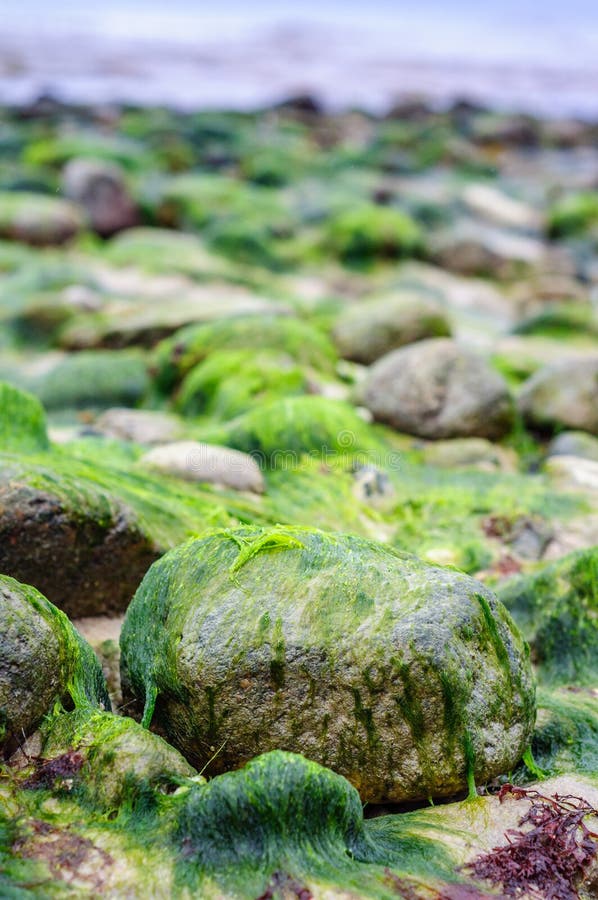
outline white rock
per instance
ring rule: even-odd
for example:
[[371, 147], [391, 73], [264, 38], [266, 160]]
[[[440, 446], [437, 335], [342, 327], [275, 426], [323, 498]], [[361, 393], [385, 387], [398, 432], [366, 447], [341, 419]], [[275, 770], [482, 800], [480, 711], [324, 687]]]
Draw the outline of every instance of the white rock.
[[212, 483], [235, 489], [263, 493], [265, 489], [264, 479], [257, 463], [250, 455], [225, 447], [190, 441], [183, 441], [156, 447], [143, 456], [140, 462], [149, 467], [191, 481]]

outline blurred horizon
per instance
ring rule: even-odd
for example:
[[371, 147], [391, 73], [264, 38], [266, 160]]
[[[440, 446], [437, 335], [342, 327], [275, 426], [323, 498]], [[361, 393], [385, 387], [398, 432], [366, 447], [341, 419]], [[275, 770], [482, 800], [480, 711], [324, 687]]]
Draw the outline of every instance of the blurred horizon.
[[250, 5], [230, 1], [215, 6], [184, 0], [173, 0], [167, 5], [139, 0], [104, 0], [100, 7], [84, 7], [73, 0], [50, 5], [42, 0], [5, 0], [0, 47], [0, 103], [27, 103], [43, 93], [77, 103], [128, 102], [143, 105], [166, 105], [184, 109], [211, 107], [254, 110], [298, 93], [309, 93], [330, 109], [357, 107], [381, 113], [403, 96], [418, 94], [441, 106], [463, 97], [493, 107], [548, 115], [598, 118], [598, 5], [587, 0], [532, 2], [475, 3], [471, 0], [421, 0], [418, 5], [375, 0], [365, 10], [362, 3], [308, 0], [298, 5], [259, 0]]

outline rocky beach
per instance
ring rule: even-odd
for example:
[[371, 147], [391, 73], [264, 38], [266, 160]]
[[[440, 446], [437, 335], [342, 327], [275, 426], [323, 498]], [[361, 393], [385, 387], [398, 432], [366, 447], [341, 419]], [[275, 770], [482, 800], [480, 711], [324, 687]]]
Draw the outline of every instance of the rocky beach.
[[508, 112], [498, 103], [405, 95], [383, 110], [335, 108], [305, 91], [257, 109], [202, 108], [43, 96], [6, 102], [0, 115], [0, 898], [120, 898], [168, 900], [482, 900], [494, 897], [587, 899], [598, 896], [598, 112]]

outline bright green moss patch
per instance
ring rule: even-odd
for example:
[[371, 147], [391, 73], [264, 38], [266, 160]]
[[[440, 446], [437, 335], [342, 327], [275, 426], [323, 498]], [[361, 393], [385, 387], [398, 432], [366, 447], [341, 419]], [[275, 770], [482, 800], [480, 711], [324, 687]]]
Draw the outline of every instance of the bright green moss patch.
[[375, 451], [383, 447], [383, 443], [369, 425], [363, 421], [349, 404], [319, 396], [291, 397], [262, 404], [214, 431], [214, 442], [220, 442], [237, 449], [252, 454], [273, 468], [295, 466], [302, 454], [311, 454], [325, 464], [328, 458], [340, 454], [350, 455], [361, 452]]
[[114, 351], [104, 350], [90, 350], [68, 355], [43, 377], [31, 384], [31, 388], [39, 397], [48, 410], [75, 408], [99, 408], [117, 405], [136, 405], [147, 390], [149, 382], [143, 353], [137, 350]]
[[598, 550], [592, 549], [571, 554], [556, 562], [544, 566], [529, 576], [515, 579], [505, 584], [499, 591], [501, 598], [522, 629], [532, 648], [536, 664], [543, 679], [558, 684], [594, 685], [598, 683]]
[[286, 355], [301, 365], [310, 366], [317, 370], [330, 372], [336, 360], [336, 351], [324, 334], [309, 324], [287, 316], [252, 316], [217, 321], [209, 324], [187, 326], [159, 344], [155, 351], [152, 364], [157, 387], [164, 392], [170, 391], [191, 369], [210, 355], [220, 351], [235, 351], [240, 350], [257, 352], [267, 350]]
[[326, 225], [325, 243], [328, 249], [346, 262], [359, 262], [368, 261], [378, 257], [385, 258], [402, 258], [421, 254], [424, 245], [422, 232], [419, 227], [407, 214], [389, 207], [364, 204], [333, 216]]
[[46, 428], [45, 413], [39, 401], [35, 397], [8, 384], [0, 381], [0, 452], [23, 453], [33, 453], [47, 449], [49, 445]]
[[300, 367], [296, 365], [290, 357], [270, 351], [257, 353], [245, 350], [217, 352], [209, 355], [207, 359], [192, 369], [183, 381], [175, 399], [175, 407], [180, 413], [188, 416], [207, 415], [222, 419], [229, 419], [247, 411], [254, 405], [266, 400], [306, 393], [308, 389], [308, 379]]
[[551, 237], [558, 238], [574, 237], [586, 234], [590, 229], [598, 225], [598, 192], [583, 192], [568, 197], [553, 206], [548, 215], [548, 232]]

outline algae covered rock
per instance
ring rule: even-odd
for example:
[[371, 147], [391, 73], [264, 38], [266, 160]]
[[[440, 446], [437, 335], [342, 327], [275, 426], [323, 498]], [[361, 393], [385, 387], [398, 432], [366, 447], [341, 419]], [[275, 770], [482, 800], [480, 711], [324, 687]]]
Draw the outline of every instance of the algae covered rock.
[[270, 350], [259, 352], [238, 350], [212, 353], [186, 375], [175, 398], [176, 408], [186, 416], [207, 414], [223, 419], [229, 419], [247, 411], [259, 402], [308, 393], [309, 382], [305, 372], [288, 355]]
[[83, 228], [84, 220], [80, 209], [69, 201], [46, 195], [18, 191], [0, 193], [0, 237], [13, 239], [34, 245], [46, 245], [61, 244], [72, 238]]
[[512, 404], [505, 380], [488, 365], [482, 356], [465, 349], [449, 339], [438, 338], [417, 343], [390, 353], [376, 362], [371, 368], [364, 387], [364, 402], [377, 420], [387, 423], [399, 430], [425, 438], [480, 437], [498, 439], [511, 427], [513, 416]]
[[2, 624], [2, 640], [0, 644], [0, 746], [7, 744], [10, 749], [36, 728], [57, 702], [80, 705], [94, 704], [109, 709], [110, 705], [101, 669], [93, 652], [62, 612], [55, 607], [33, 587], [22, 584], [7, 576], [0, 576], [0, 609]]
[[49, 445], [46, 427], [45, 413], [38, 399], [31, 395], [7, 383], [0, 381], [0, 452], [18, 453], [45, 450]]
[[534, 689], [525, 645], [504, 608], [485, 587], [463, 574], [430, 566], [409, 555], [357, 537], [326, 534], [305, 529], [279, 527], [270, 531], [254, 528], [224, 531], [184, 544], [161, 559], [148, 572], [129, 607], [121, 635], [122, 665], [134, 693], [145, 700], [145, 723], [154, 720], [193, 764], [206, 765], [218, 747], [211, 772], [239, 765], [258, 753], [273, 749], [296, 750], [346, 776], [369, 801], [449, 796], [475, 778], [482, 780], [512, 768], [529, 742], [534, 719]]
[[7, 456], [2, 458], [0, 469], [0, 570], [27, 583], [33, 583], [57, 605], [70, 615], [79, 616], [122, 611], [149, 566], [159, 556], [159, 548], [136, 511], [118, 496], [92, 479], [72, 477], [73, 464], [47, 454], [47, 464]]
[[401, 293], [359, 303], [349, 308], [340, 315], [333, 328], [333, 337], [341, 357], [368, 365], [398, 347], [423, 339], [451, 335], [450, 324], [443, 309], [434, 298], [414, 292]]
[[217, 351], [249, 350], [256, 352], [266, 349], [283, 353], [298, 363], [324, 371], [331, 371], [336, 360], [336, 351], [326, 336], [314, 326], [288, 316], [271, 316], [255, 315], [222, 320], [211, 323], [187, 326], [159, 344], [154, 353], [153, 365], [157, 386], [165, 392], [173, 388], [192, 368]]
[[553, 563], [546, 564], [530, 575], [514, 578], [500, 587], [499, 596], [514, 617], [530, 644], [534, 658], [544, 679], [558, 683], [598, 684], [598, 548], [593, 548], [570, 554]]
[[128, 717], [115, 715], [98, 709], [81, 709], [53, 717], [44, 729], [43, 757], [49, 761], [64, 754], [78, 753], [78, 779], [85, 784], [86, 796], [99, 806], [110, 809], [116, 808], [128, 797], [143, 789], [170, 783], [174, 777], [189, 778], [196, 776], [196, 772], [175, 749]]
[[309, 454], [325, 462], [328, 457], [338, 453], [350, 454], [378, 450], [382, 444], [371, 429], [348, 403], [319, 396], [297, 396], [263, 403], [228, 423], [215, 433], [218, 440], [229, 446], [253, 455], [255, 459], [273, 467], [296, 463], [302, 454]]
[[542, 428], [563, 429], [579, 429], [598, 435], [598, 356], [577, 359], [560, 359], [546, 365], [533, 374], [523, 385], [518, 400], [519, 406], [524, 417], [530, 424]]
[[133, 405], [139, 402], [149, 384], [143, 353], [133, 349], [124, 351], [92, 350], [66, 355], [42, 377], [31, 383], [30, 387], [48, 410], [71, 408], [105, 408], [119, 403]]

